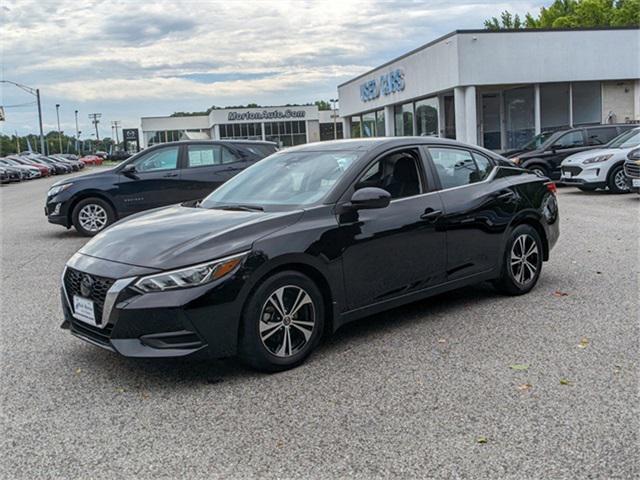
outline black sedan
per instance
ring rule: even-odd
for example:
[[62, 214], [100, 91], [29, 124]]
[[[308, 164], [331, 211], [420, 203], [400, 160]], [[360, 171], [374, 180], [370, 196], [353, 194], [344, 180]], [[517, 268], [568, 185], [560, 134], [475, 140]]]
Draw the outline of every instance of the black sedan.
[[56, 182], [47, 193], [45, 211], [48, 221], [69, 228], [73, 226], [82, 235], [93, 236], [117, 220], [141, 211], [190, 200], [201, 199], [229, 179], [249, 166], [276, 151], [276, 144], [271, 142], [232, 140], [217, 141], [186, 141], [161, 144], [149, 148], [129, 158], [115, 168]]
[[298, 365], [310, 354], [325, 332], [332, 332], [349, 321], [435, 294], [484, 281], [492, 281], [500, 291], [510, 295], [525, 294], [534, 287], [559, 235], [559, 218], [554, 184], [544, 177], [517, 167], [489, 151], [446, 140], [407, 137], [403, 138], [334, 141], [296, 147], [271, 155], [234, 177], [202, 201], [160, 208], [120, 221], [92, 239], [68, 261], [63, 275], [62, 298], [66, 329], [86, 341], [129, 357], [171, 357], [198, 355], [217, 358], [237, 355], [251, 367], [274, 372]]

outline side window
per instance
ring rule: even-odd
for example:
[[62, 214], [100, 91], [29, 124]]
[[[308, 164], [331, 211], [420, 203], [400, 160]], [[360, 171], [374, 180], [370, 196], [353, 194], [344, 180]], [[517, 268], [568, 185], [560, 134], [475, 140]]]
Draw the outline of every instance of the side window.
[[188, 156], [187, 167], [190, 168], [205, 166], [221, 165], [221, 147], [217, 145], [188, 145]]
[[486, 157], [476, 152], [473, 152], [473, 157], [475, 161], [476, 165], [478, 169], [478, 176], [479, 180], [483, 180], [487, 178], [493, 169], [493, 165], [491, 161]]
[[430, 147], [429, 151], [435, 165], [442, 188], [449, 188], [476, 183], [484, 178], [478, 169], [472, 155], [469, 151], [450, 148], [444, 148]]
[[222, 163], [225, 164], [232, 163], [236, 162], [240, 160], [235, 154], [226, 148], [225, 147], [221, 147], [222, 153]]
[[617, 131], [616, 127], [604, 127], [598, 128], [587, 129], [587, 139], [588, 145], [603, 145], [608, 143], [617, 136]]
[[176, 146], [159, 149], [149, 153], [136, 160], [134, 164], [137, 172], [148, 172], [166, 170], [172, 170], [177, 168], [179, 147]]
[[418, 151], [414, 149], [400, 151], [394, 152], [383, 157], [372, 164], [360, 178], [356, 184], [356, 189], [368, 187], [374, 187], [381, 188], [387, 191], [391, 194], [392, 199], [403, 198], [420, 194], [423, 190], [421, 185], [419, 169], [419, 155]]
[[584, 146], [584, 142], [582, 130], [577, 130], [575, 131], [569, 132], [562, 136], [554, 143], [554, 147], [561, 149], [572, 148], [577, 147]]

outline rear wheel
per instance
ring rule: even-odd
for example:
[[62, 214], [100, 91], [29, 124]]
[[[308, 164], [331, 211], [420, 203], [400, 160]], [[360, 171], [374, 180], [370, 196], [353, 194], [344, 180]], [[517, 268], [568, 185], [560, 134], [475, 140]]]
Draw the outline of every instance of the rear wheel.
[[509, 295], [519, 295], [527, 293], [535, 286], [539, 278], [542, 266], [543, 254], [543, 248], [540, 236], [536, 230], [529, 225], [519, 225], [512, 232], [507, 243], [504, 254], [501, 276], [493, 283], [498, 290]]
[[537, 174], [545, 177], [549, 177], [549, 174], [547, 170], [544, 166], [540, 165], [534, 165], [530, 167], [527, 168], [531, 171]]
[[77, 231], [85, 236], [93, 236], [103, 230], [109, 225], [115, 221], [115, 214], [111, 206], [104, 200], [97, 198], [89, 198], [80, 201], [74, 208], [72, 214], [72, 222]]
[[611, 169], [608, 178], [607, 185], [610, 191], [617, 194], [628, 193], [630, 192], [630, 188], [626, 181], [626, 177], [624, 172], [623, 165], [619, 165]]
[[275, 372], [292, 368], [302, 363], [310, 354], [321, 338], [324, 325], [324, 308], [322, 294], [314, 282], [303, 274], [293, 271], [280, 272], [265, 280], [248, 299], [242, 318], [242, 330], [239, 342], [239, 355], [241, 360], [251, 367], [259, 370]]

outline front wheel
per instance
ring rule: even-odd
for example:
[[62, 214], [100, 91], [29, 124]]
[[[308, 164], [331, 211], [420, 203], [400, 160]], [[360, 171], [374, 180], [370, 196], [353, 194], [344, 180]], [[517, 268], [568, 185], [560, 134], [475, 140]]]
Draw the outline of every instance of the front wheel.
[[541, 272], [543, 256], [543, 250], [541, 238], [537, 231], [531, 225], [519, 225], [511, 233], [505, 249], [501, 274], [494, 284], [499, 291], [509, 295], [521, 295], [527, 293], [536, 285]]
[[239, 355], [241, 360], [251, 367], [259, 370], [275, 372], [292, 368], [302, 363], [310, 354], [321, 338], [324, 326], [324, 307], [322, 294], [314, 282], [303, 274], [293, 271], [282, 271], [267, 279], [255, 290], [248, 300], [244, 310], [242, 321], [242, 329], [239, 341]]
[[74, 208], [72, 212], [72, 222], [77, 231], [84, 236], [93, 236], [103, 230], [109, 225], [115, 221], [115, 214], [111, 206], [104, 200], [97, 198], [89, 198], [80, 201]]
[[609, 190], [613, 193], [619, 194], [626, 193], [630, 193], [630, 188], [627, 183], [625, 173], [622, 165], [617, 165], [619, 166], [614, 167], [609, 174], [607, 185]]

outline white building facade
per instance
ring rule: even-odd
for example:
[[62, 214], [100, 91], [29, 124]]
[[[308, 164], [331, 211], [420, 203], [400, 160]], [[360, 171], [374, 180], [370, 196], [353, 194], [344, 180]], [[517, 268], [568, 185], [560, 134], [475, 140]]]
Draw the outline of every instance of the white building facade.
[[640, 122], [640, 28], [624, 29], [491, 31], [481, 30], [456, 31], [425, 45], [339, 86], [340, 113], [343, 119], [345, 137], [423, 135], [434, 135], [450, 138], [500, 151], [519, 147], [539, 133], [574, 126], [605, 123]]
[[208, 115], [194, 116], [141, 117], [142, 143], [144, 148], [155, 144], [188, 139], [235, 139], [264, 140], [276, 142], [279, 146], [284, 147], [342, 137], [342, 122], [337, 111], [319, 111], [317, 106], [285, 106], [281, 107], [224, 109], [212, 110]]

